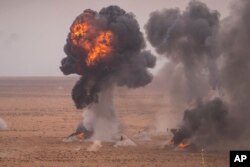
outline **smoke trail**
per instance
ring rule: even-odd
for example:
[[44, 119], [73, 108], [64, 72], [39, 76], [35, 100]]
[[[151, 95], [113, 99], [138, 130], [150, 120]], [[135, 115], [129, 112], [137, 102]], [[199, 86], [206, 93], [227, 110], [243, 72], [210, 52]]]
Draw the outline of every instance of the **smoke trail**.
[[84, 127], [89, 131], [94, 131], [94, 133], [93, 138], [98, 140], [105, 141], [110, 141], [114, 140], [114, 136], [118, 133], [119, 129], [118, 128], [119, 125], [115, 111], [113, 103], [113, 87], [110, 87], [100, 92], [99, 97], [99, 102], [96, 104], [90, 105], [88, 109], [83, 113], [83, 119], [84, 117], [83, 123], [83, 127]]
[[139, 28], [139, 26], [133, 14], [129, 13], [117, 6], [109, 6], [109, 7], [101, 9], [99, 13], [90, 9], [84, 10], [75, 20], [71, 26], [70, 30], [64, 50], [67, 56], [66, 58], [62, 59], [60, 68], [65, 75], [68, 75], [74, 73], [81, 75], [81, 77], [72, 90], [72, 98], [74, 101], [77, 108], [80, 109], [89, 106], [91, 111], [87, 111], [83, 121], [95, 123], [95, 125], [91, 125], [91, 128], [94, 128], [95, 133], [106, 133], [107, 131], [99, 130], [97, 129], [105, 127], [112, 129], [110, 121], [116, 124], [116, 119], [113, 107], [112, 98], [112, 87], [116, 85], [121, 86], [126, 86], [130, 88], [134, 88], [146, 85], [152, 81], [152, 75], [148, 72], [147, 68], [153, 68], [155, 64], [155, 58], [149, 51], [145, 50], [145, 42], [142, 33]]
[[[250, 69], [250, 50], [248, 46], [250, 39], [250, 23], [247, 21], [250, 16], [250, 2], [246, 0], [236, 1], [229, 17], [225, 18], [220, 23], [218, 12], [210, 10], [205, 4], [198, 1], [191, 1], [186, 9], [181, 13], [179, 9], [168, 9], [161, 11], [153, 12], [146, 26], [147, 37], [158, 53], [165, 55], [171, 60], [159, 75], [164, 76], [162, 81], [168, 84], [166, 89], [171, 89], [175, 91], [166, 90], [168, 94], [174, 103], [188, 103], [190, 97], [196, 101], [194, 105], [189, 109], [185, 110], [182, 124], [178, 130], [173, 130], [174, 135], [173, 142], [177, 145], [186, 140], [193, 142], [198, 145], [214, 145], [220, 141], [226, 142], [235, 140], [246, 141], [250, 136], [249, 131], [245, 130], [249, 125], [248, 117], [250, 108], [248, 104], [250, 88], [250, 78], [248, 72]], [[213, 99], [215, 87], [217, 90], [217, 96], [220, 95], [220, 98]], [[222, 98], [219, 89], [223, 89], [224, 96]], [[220, 68], [218, 68], [218, 58], [222, 59], [221, 60]], [[179, 81], [175, 86], [176, 81]]]

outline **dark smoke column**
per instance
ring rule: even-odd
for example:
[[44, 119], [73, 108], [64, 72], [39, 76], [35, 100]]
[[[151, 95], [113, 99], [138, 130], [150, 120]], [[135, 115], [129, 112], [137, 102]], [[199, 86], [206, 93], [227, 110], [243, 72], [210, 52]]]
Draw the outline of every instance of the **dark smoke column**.
[[[67, 56], [68, 57], [62, 58], [60, 70], [66, 75], [73, 74], [77, 74], [81, 76], [80, 80], [77, 82], [72, 91], [72, 98], [74, 101], [77, 108], [80, 109], [92, 104], [96, 105], [93, 110], [95, 111], [91, 118], [106, 118], [110, 115], [114, 115], [112, 99], [112, 89], [114, 85], [122, 86], [126, 86], [130, 88], [134, 88], [146, 85], [152, 81], [152, 75], [148, 72], [147, 68], [153, 68], [155, 64], [156, 58], [150, 52], [145, 50], [145, 43], [142, 32], [140, 31], [139, 26], [133, 14], [125, 11], [117, 6], [109, 6], [109, 7], [101, 9], [99, 13], [90, 9], [84, 10], [75, 20], [71, 26], [64, 49]], [[112, 100], [106, 101], [108, 97]], [[104, 106], [106, 105], [110, 105], [110, 107]]]
[[[218, 12], [210, 9], [203, 3], [196, 0], [191, 0], [186, 9], [182, 12], [178, 9], [166, 9], [161, 11], [157, 11], [152, 13], [148, 22], [145, 27], [148, 38], [151, 44], [155, 47], [157, 52], [166, 56], [170, 59], [172, 64], [167, 68], [171, 69], [175, 74], [180, 68], [185, 75], [185, 82], [178, 83], [182, 80], [178, 75], [173, 77], [165, 71], [166, 78], [170, 81], [174, 79], [178, 81], [177, 85], [180, 90], [190, 92], [192, 98], [198, 101], [193, 105], [185, 110], [182, 122], [178, 129], [172, 129], [174, 136], [172, 140], [173, 144], [177, 145], [183, 142], [192, 142], [199, 146], [214, 146], [218, 150], [218, 146], [236, 148], [242, 146], [249, 146], [250, 133], [249, 128], [250, 107], [249, 103], [250, 95], [250, 49], [249, 45], [250, 41], [250, 0], [235, 0], [234, 5], [229, 16], [220, 21]], [[208, 93], [213, 94], [212, 89], [220, 87], [224, 92], [219, 97], [215, 98]], [[171, 94], [168, 96], [178, 103], [182, 102], [181, 96], [175, 96]], [[216, 68], [216, 64], [220, 64], [220, 68]], [[203, 83], [209, 83], [207, 88]], [[221, 57], [220, 61], [216, 60]], [[176, 67], [181, 65], [181, 68]]]
[[[182, 67], [185, 78], [185, 82], [187, 86], [187, 92], [189, 100], [201, 98], [207, 94], [208, 87], [205, 83], [209, 80], [209, 85], [214, 89], [219, 88], [219, 83], [216, 64], [216, 61], [219, 55], [217, 45], [216, 37], [218, 33], [219, 23], [219, 12], [211, 10], [204, 3], [192, 0], [191, 0], [186, 8], [182, 13], [179, 8], [171, 9], [166, 9], [159, 11], [152, 12], [148, 21], [145, 27], [148, 40], [160, 55], [163, 55], [170, 59], [174, 66], [178, 65]], [[207, 78], [203, 77], [205, 72], [209, 77]]]
[[119, 124], [116, 118], [116, 114], [113, 105], [113, 90], [114, 86], [126, 86], [130, 88], [134, 88], [146, 85], [152, 81], [152, 75], [148, 72], [147, 68], [153, 68], [155, 64], [156, 59], [150, 52], [145, 50], [145, 41], [133, 14], [125, 11], [117, 6], [111, 6], [102, 9], [99, 13], [90, 9], [86, 10], [76, 18], [70, 28], [66, 45], [63, 47], [67, 57], [62, 59], [62, 65], [60, 68], [65, 75], [73, 74], [74, 73], [80, 75], [81, 77], [72, 90], [72, 97], [78, 109], [85, 108], [83, 121], [78, 127], [75, 134], [80, 133], [84, 134], [85, 139], [90, 137], [95, 140], [109, 141], [114, 140], [114, 138], [119, 131]]
[[216, 62], [219, 55], [217, 38], [219, 29], [219, 14], [217, 11], [211, 10], [203, 3], [198, 1], [192, 0], [185, 9], [184, 12], [177, 8], [173, 9], [166, 9], [159, 11], [152, 12], [148, 21], [145, 26], [147, 37], [149, 41], [158, 53], [168, 58], [170, 61], [165, 67], [162, 72], [162, 77], [167, 86], [166, 91], [171, 101], [171, 105], [181, 106], [182, 105], [190, 108], [190, 104], [197, 103], [196, 106], [185, 110], [182, 123], [179, 130], [173, 130], [174, 137], [172, 138], [173, 144], [178, 145], [186, 140], [191, 140], [198, 144], [206, 144], [217, 136], [221, 133], [223, 124], [226, 122], [227, 112], [226, 108], [221, 100], [217, 99], [207, 102], [203, 102], [208, 96], [212, 89], [217, 90], [220, 86]]

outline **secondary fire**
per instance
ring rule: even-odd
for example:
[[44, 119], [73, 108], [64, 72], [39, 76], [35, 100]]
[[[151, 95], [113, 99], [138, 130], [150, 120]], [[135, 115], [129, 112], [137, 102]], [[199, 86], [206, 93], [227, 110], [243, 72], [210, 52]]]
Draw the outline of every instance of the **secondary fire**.
[[191, 145], [187, 143], [180, 143], [178, 146], [179, 148], [184, 149], [188, 147], [189, 146]]
[[[181, 148], [179, 149], [184, 149], [188, 148], [191, 144], [186, 142], [182, 142], [180, 143], [175, 147]], [[168, 145], [177, 145], [175, 144], [173, 139], [172, 139], [168, 141]]]

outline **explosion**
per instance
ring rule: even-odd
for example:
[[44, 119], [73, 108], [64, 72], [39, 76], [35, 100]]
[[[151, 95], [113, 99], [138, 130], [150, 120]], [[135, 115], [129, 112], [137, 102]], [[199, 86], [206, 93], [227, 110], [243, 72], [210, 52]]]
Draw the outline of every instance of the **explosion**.
[[150, 52], [145, 50], [145, 42], [142, 33], [139, 28], [139, 26], [133, 14], [129, 13], [117, 6], [109, 6], [109, 7], [101, 9], [99, 13], [90, 9], [84, 10], [83, 13], [78, 16], [70, 27], [70, 31], [68, 35], [67, 42], [64, 48], [67, 57], [62, 59], [60, 68], [65, 75], [73, 74], [74, 73], [82, 76], [81, 77], [72, 90], [72, 98], [74, 101], [77, 108], [80, 109], [87, 107], [89, 108], [84, 114], [83, 128], [80, 124], [78, 129], [83, 129], [84, 133], [94, 131], [94, 135], [99, 132], [98, 128], [109, 127], [109, 132], [112, 129], [116, 129], [117, 125], [116, 117], [113, 106], [112, 95], [113, 89], [115, 85], [122, 86], [126, 86], [130, 88], [134, 88], [146, 85], [152, 81], [152, 76], [147, 69], [154, 67], [156, 59]]
[[159, 11], [152, 12], [148, 22], [145, 26], [148, 40], [156, 49], [157, 53], [165, 56], [170, 60], [162, 70], [159, 76], [161, 84], [163, 84], [171, 103], [173, 110], [177, 111], [181, 109], [184, 113], [182, 121], [178, 129], [172, 129], [173, 134], [172, 143], [177, 146], [187, 141], [201, 147], [218, 146], [218, 144], [225, 145], [226, 141], [230, 146], [233, 140], [241, 141], [242, 140], [247, 141], [250, 137], [249, 131], [245, 131], [249, 126], [249, 122], [246, 118], [250, 116], [250, 109], [248, 104], [249, 98], [250, 83], [249, 74], [249, 59], [250, 51], [248, 45], [250, 41], [249, 21], [246, 19], [250, 17], [250, 3], [246, 0], [242, 0], [235, 2], [235, 6], [227, 18], [220, 20], [218, 11], [209, 9], [203, 2], [192, 0], [184, 10], [176, 9], [166, 9]]
[[[95, 28], [95, 27], [90, 25], [90, 23], [84, 22], [82, 23], [76, 23], [72, 25], [71, 29], [70, 38], [74, 46], [81, 48], [86, 51], [87, 57], [86, 62], [87, 66], [90, 66], [100, 59], [104, 59], [107, 56], [111, 54], [112, 48], [113, 33], [110, 31], [102, 31], [98, 32]], [[93, 42], [89, 41], [93, 39]]]
[[112, 37], [113, 35], [111, 31], [106, 31], [108, 32], [103, 32], [99, 34], [97, 38], [95, 44], [93, 48], [92, 47], [89, 53], [88, 52], [88, 57], [86, 61], [87, 66], [88, 65], [91, 65], [95, 63], [95, 61], [102, 57], [104, 58], [111, 53], [112, 49], [110, 46], [111, 46]]

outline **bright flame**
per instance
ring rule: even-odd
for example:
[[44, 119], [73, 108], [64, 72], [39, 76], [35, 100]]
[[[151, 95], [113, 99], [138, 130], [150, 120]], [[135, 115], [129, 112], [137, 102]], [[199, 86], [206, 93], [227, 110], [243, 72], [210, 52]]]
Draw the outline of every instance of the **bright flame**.
[[113, 33], [110, 31], [105, 31], [97, 32], [97, 30], [92, 25], [87, 22], [82, 22], [84, 23], [78, 23], [74, 24], [71, 28], [71, 35], [70, 33], [71, 40], [74, 46], [80, 47], [84, 49], [87, 53], [86, 64], [89, 66], [94, 65], [96, 61], [109, 55], [112, 51], [112, 46], [111, 46], [113, 38]]
[[89, 66], [94, 64], [97, 59], [105, 57], [110, 54], [112, 50], [111, 46], [111, 42], [113, 37], [113, 33], [110, 31], [106, 31], [102, 32], [97, 36], [94, 47], [91, 50], [88, 54], [88, 58], [86, 60], [87, 65]]
[[90, 24], [89, 24], [86, 22], [82, 23], [78, 23], [73, 25], [71, 29], [71, 38], [73, 45], [84, 48], [84, 49], [89, 50], [90, 50], [91, 46], [91, 44], [89, 40], [87, 39], [87, 35], [90, 33], [92, 28], [91, 28]]
[[189, 146], [191, 145], [187, 143], [180, 143], [178, 146], [179, 148], [184, 149], [188, 147]]
[[[182, 142], [178, 145], [178, 148], [183, 149], [188, 148], [186, 147], [190, 146], [190, 143], [186, 143]], [[174, 140], [172, 139], [167, 142], [169, 145], [174, 145]]]

